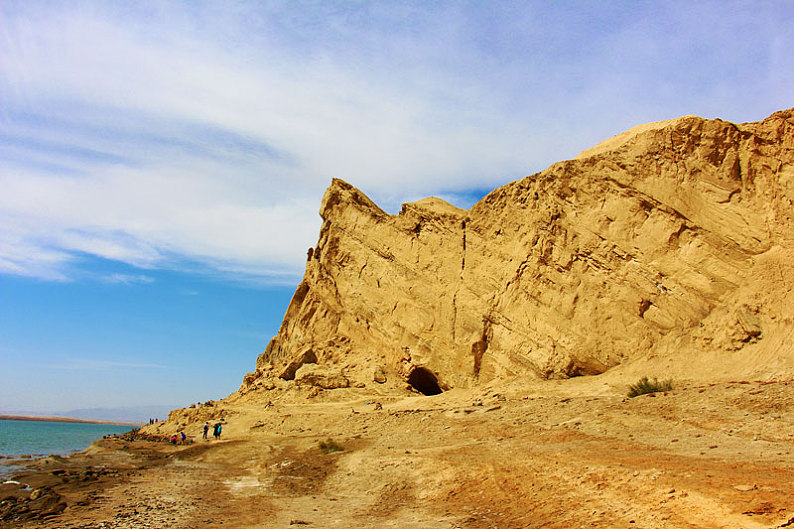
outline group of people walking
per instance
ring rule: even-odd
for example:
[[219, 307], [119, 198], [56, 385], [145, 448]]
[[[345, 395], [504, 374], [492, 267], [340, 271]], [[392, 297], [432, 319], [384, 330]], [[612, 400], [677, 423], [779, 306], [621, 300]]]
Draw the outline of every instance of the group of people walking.
[[[173, 444], [189, 444], [194, 442], [188, 439], [183, 430], [174, 434], [169, 439], [167, 436], [164, 440]], [[212, 426], [214, 439], [218, 441], [221, 437], [222, 429], [222, 424], [219, 422]], [[207, 440], [210, 427], [209, 421], [204, 423], [203, 430], [203, 439]]]
[[[221, 423], [216, 423], [213, 427], [213, 435], [216, 440], [220, 439], [222, 431], [222, 427]], [[210, 426], [208, 422], [205, 422], [203, 429], [203, 438], [206, 439], [208, 438], [208, 433]]]

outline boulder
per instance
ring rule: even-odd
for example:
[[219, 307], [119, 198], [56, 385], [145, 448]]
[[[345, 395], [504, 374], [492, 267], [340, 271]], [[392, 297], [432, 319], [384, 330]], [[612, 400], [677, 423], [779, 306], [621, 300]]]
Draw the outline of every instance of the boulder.
[[279, 378], [286, 380], [293, 380], [299, 368], [306, 364], [313, 364], [317, 362], [317, 359], [316, 355], [312, 349], [307, 349], [297, 355], [291, 362], [290, 361], [279, 376]]
[[340, 369], [330, 366], [315, 364], [305, 364], [298, 369], [295, 374], [295, 384], [303, 386], [312, 386], [327, 389], [346, 388], [350, 386], [350, 382]]

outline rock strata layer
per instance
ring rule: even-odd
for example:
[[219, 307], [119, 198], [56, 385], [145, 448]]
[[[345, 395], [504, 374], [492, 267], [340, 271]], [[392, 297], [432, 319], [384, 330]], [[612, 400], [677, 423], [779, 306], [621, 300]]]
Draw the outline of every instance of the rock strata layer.
[[543, 171], [494, 190], [467, 211], [433, 197], [404, 205], [398, 215], [388, 215], [354, 186], [334, 179], [321, 202], [322, 229], [316, 246], [309, 250], [305, 275], [290, 304], [280, 329], [257, 361], [257, 371], [247, 376], [240, 393], [294, 379], [297, 373], [327, 373], [305, 364], [333, 366], [353, 382], [383, 381], [419, 384], [419, 391], [469, 386], [508, 376], [559, 378], [598, 374], [635, 358], [665, 355], [680, 361], [704, 352], [755, 355], [756, 360], [793, 358], [794, 288], [794, 108], [753, 123], [737, 124], [691, 116], [637, 127]]

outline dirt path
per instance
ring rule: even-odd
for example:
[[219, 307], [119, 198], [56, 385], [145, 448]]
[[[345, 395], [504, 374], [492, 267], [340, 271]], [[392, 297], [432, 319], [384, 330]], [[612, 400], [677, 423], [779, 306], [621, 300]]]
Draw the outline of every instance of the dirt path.
[[[286, 399], [267, 408], [253, 401], [238, 403], [224, 430], [228, 440], [175, 448], [152, 443], [115, 452], [117, 460], [97, 452], [84, 465], [103, 463], [117, 474], [51, 486], [69, 503], [64, 513], [52, 518], [8, 525], [14, 527], [130, 528], [135, 527], [389, 527], [412, 528], [636, 527], [744, 527], [751, 528], [794, 527], [794, 383], [738, 382], [676, 389], [668, 394], [627, 399], [613, 392], [560, 385], [455, 391], [434, 397], [392, 398], [379, 409], [367, 398], [342, 401]], [[330, 440], [343, 449], [335, 452], [320, 449], [320, 441]]]

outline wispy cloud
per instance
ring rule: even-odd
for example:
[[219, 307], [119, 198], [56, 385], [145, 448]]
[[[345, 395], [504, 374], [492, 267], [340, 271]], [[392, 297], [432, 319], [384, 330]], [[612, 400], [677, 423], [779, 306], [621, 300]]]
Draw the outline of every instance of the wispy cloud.
[[531, 173], [638, 122], [696, 113], [738, 120], [755, 119], [790, 104], [793, 10], [785, 3], [748, 6], [743, 2], [667, 3], [657, 6], [602, 3], [597, 7], [552, 6], [544, 2], [508, 2], [491, 5], [415, 2], [354, 4], [283, 2], [194, 3], [177, 1], [148, 6], [135, 3], [6, 1], [0, 32], [3, 65], [0, 74], [0, 272], [65, 281], [82, 253], [145, 268], [178, 267], [189, 260], [231, 277], [256, 277], [272, 282], [293, 281], [302, 271], [305, 249], [313, 244], [320, 224], [316, 213], [322, 191], [333, 176], [347, 179], [393, 210], [406, 198], [442, 193], [452, 199]]
[[153, 369], [167, 369], [168, 366], [155, 363], [124, 362], [118, 361], [109, 361], [90, 359], [72, 359], [66, 362], [55, 364], [50, 364], [41, 366], [48, 369], [63, 370], [94, 371], [127, 370], [132, 369], [148, 370]]
[[102, 278], [102, 282], [127, 285], [140, 284], [149, 284], [155, 282], [155, 278], [141, 274], [111, 274]]

